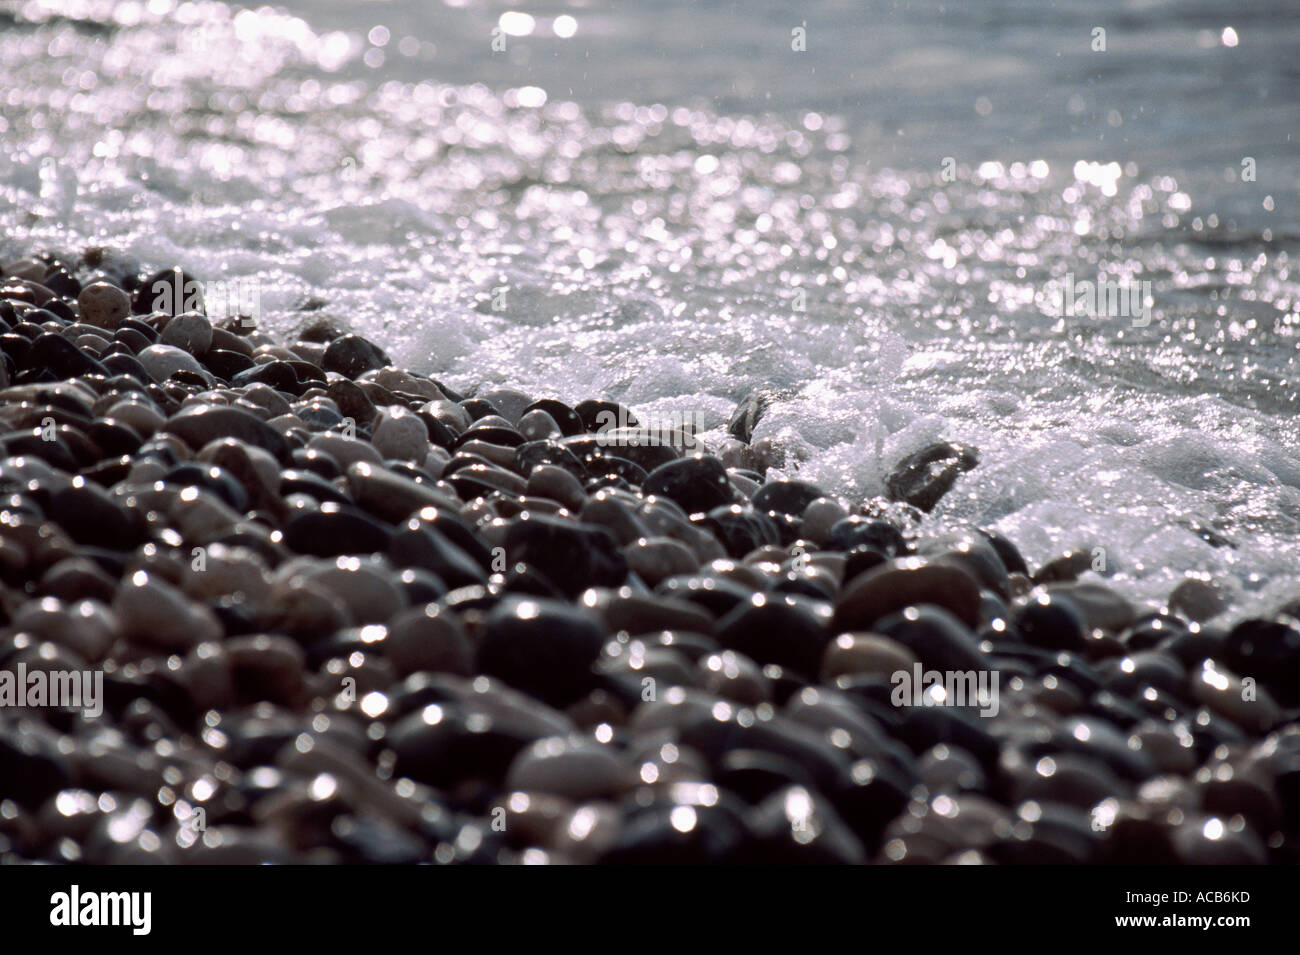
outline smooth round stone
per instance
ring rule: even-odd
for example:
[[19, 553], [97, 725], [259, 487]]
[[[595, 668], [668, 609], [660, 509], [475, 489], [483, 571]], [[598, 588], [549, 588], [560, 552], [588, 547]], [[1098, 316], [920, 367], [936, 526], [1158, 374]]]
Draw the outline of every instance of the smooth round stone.
[[435, 574], [422, 568], [403, 568], [399, 575], [399, 581], [408, 598], [408, 602], [413, 606], [424, 605], [437, 600], [446, 595], [449, 589], [445, 582]]
[[236, 353], [250, 359], [253, 357], [254, 352], [248, 338], [222, 327], [215, 326], [211, 329], [213, 335], [211, 348]]
[[300, 701], [303, 693], [304, 653], [300, 646], [285, 636], [259, 634], [231, 639], [225, 645], [236, 691], [241, 699], [252, 702], [262, 700], [290, 705]]
[[643, 485], [643, 491], [648, 495], [661, 495], [675, 501], [688, 513], [709, 511], [732, 500], [733, 494], [724, 466], [716, 457], [703, 455], [696, 455], [660, 465], [650, 472]]
[[518, 754], [506, 774], [506, 787], [523, 791], [545, 793], [573, 800], [584, 800], [613, 796], [636, 777], [630, 767], [610, 745], [601, 744], [586, 736], [551, 737], [536, 741]]
[[199, 404], [183, 409], [167, 421], [165, 429], [180, 438], [193, 449], [201, 449], [211, 442], [226, 438], [233, 438], [247, 445], [267, 451], [281, 462], [289, 462], [289, 447], [284, 437], [252, 413], [237, 408], [206, 404]]
[[1139, 783], [1155, 774], [1157, 768], [1146, 755], [1135, 751], [1130, 746], [1126, 734], [1118, 729], [1110, 720], [1093, 716], [1068, 717], [1058, 723], [1046, 743], [1029, 743], [1026, 750], [1036, 755], [1049, 755], [1056, 750], [1071, 751], [1097, 759], [1109, 769], [1125, 779]]
[[383, 456], [368, 442], [334, 433], [321, 433], [313, 436], [307, 444], [307, 449], [327, 454], [335, 460], [344, 469], [357, 462], [364, 462], [382, 468], [384, 461]]
[[959, 747], [946, 744], [938, 744], [921, 755], [917, 762], [917, 771], [931, 794], [946, 793], [952, 795], [968, 791], [983, 792], [988, 784], [987, 775], [977, 759], [970, 753]]
[[1223, 639], [1228, 636], [1223, 631], [1210, 628], [1201, 628], [1196, 630], [1178, 630], [1156, 644], [1156, 650], [1173, 657], [1189, 669], [1200, 667], [1202, 661], [1209, 657], [1219, 660], [1223, 659]]
[[831, 530], [840, 521], [849, 516], [842, 506], [834, 499], [822, 497], [809, 502], [802, 513], [800, 529], [801, 536], [819, 546], [825, 546], [831, 541]]
[[419, 516], [413, 516], [393, 536], [385, 554], [397, 567], [417, 567], [434, 573], [450, 587], [457, 588], [487, 583], [487, 573], [485, 567], [460, 545], [466, 541], [451, 538], [442, 532], [453, 533], [457, 525], [451, 522], [440, 522], [436, 525], [426, 522]]
[[809, 676], [817, 674], [827, 641], [830, 621], [829, 605], [794, 595], [776, 595], [759, 593], [718, 620], [715, 636], [722, 646], [745, 654], [761, 664], [775, 664]]
[[829, 530], [829, 546], [848, 553], [865, 546], [887, 556], [897, 556], [907, 552], [908, 544], [901, 531], [889, 521], [853, 515], [836, 522]]
[[474, 463], [444, 471], [445, 479], [466, 500], [487, 495], [494, 491], [500, 491], [508, 495], [523, 495], [526, 490], [526, 482], [518, 476], [502, 468], [489, 464]]
[[1228, 601], [1223, 586], [1212, 580], [1189, 575], [1180, 582], [1171, 593], [1168, 602], [1170, 610], [1192, 621], [1203, 622], [1210, 620], [1228, 608]]
[[112, 612], [101, 601], [88, 599], [69, 604], [51, 597], [26, 602], [14, 613], [10, 625], [16, 631], [25, 632], [41, 640], [47, 640], [73, 651], [81, 658], [92, 664], [101, 660], [110, 648], [118, 630], [118, 622]]
[[421, 406], [420, 412], [423, 417], [441, 422], [457, 434], [469, 429], [473, 421], [469, 414], [458, 403], [444, 399], [434, 399]]
[[295, 514], [284, 526], [284, 544], [297, 553], [321, 557], [335, 557], [340, 555], [382, 553], [387, 549], [393, 538], [392, 531], [384, 524], [357, 509], [334, 503], [324, 503], [317, 509]]
[[753, 594], [753, 588], [720, 576], [710, 575], [675, 576], [662, 582], [657, 588], [657, 592], [665, 596], [675, 597], [699, 606], [715, 617], [720, 617], [747, 603]]
[[841, 630], [868, 630], [880, 618], [910, 606], [930, 604], [948, 610], [969, 627], [977, 626], [979, 621], [980, 595], [978, 584], [963, 570], [955, 566], [929, 563], [920, 558], [902, 558], [883, 563], [861, 574], [846, 584], [837, 601], [834, 625]]
[[733, 504], [716, 507], [709, 511], [706, 518], [698, 522], [700, 526], [709, 530], [723, 545], [731, 557], [742, 558], [759, 548], [776, 545], [780, 538], [776, 525], [768, 515], [760, 509]]
[[349, 609], [342, 599], [319, 584], [298, 578], [287, 581], [274, 581], [265, 612], [266, 627], [302, 640], [318, 638], [323, 633], [331, 633], [355, 625]]
[[1139, 620], [1120, 636], [1125, 649], [1132, 651], [1151, 650], [1175, 637], [1187, 634], [1187, 629], [1183, 621], [1175, 617], [1163, 615], [1156, 615]]
[[645, 501], [636, 512], [638, 519], [647, 530], [646, 536], [650, 534], [668, 536], [681, 541], [691, 547], [702, 563], [727, 556], [724, 548], [710, 533], [692, 524], [678, 505], [665, 498], [652, 498]]
[[476, 439], [456, 442], [456, 456], [471, 455], [484, 460], [499, 467], [507, 469], [513, 468], [516, 453], [514, 447], [505, 445], [495, 444]]
[[274, 417], [293, 413], [293, 408], [285, 397], [273, 387], [262, 382], [255, 382], [245, 386], [241, 390], [241, 399], [256, 406], [268, 417]]
[[389, 633], [385, 646], [385, 653], [400, 675], [404, 677], [416, 672], [442, 672], [468, 676], [474, 672], [473, 648], [468, 635], [454, 613], [434, 603], [405, 609], [391, 618], [388, 625]]
[[[633, 506], [612, 491], [602, 490], [587, 498], [581, 506], [580, 519], [585, 523], [603, 526], [613, 533], [619, 544], [625, 546], [655, 534], [637, 515]], [[688, 523], [681, 526], [689, 527]]]
[[928, 513], [953, 486], [960, 474], [973, 468], [979, 463], [979, 455], [975, 448], [949, 442], [940, 442], [930, 445], [904, 458], [885, 480], [890, 499], [907, 503]]
[[520, 848], [554, 845], [561, 837], [574, 808], [572, 801], [545, 793], [515, 791], [502, 793], [493, 803], [488, 812], [490, 819], [501, 819], [505, 837], [513, 847]]
[[59, 524], [78, 543], [115, 549], [130, 548], [141, 538], [139, 516], [121, 506], [102, 488], [78, 476], [70, 486], [58, 490], [51, 494], [46, 511], [48, 517]]
[[558, 601], [545, 599], [511, 598], [500, 602], [487, 616], [478, 648], [477, 661], [480, 672], [498, 677], [517, 689], [530, 694], [554, 706], [566, 706], [580, 699], [597, 686], [592, 666], [599, 656], [605, 635], [596, 617]]
[[299, 557], [277, 569], [277, 577], [282, 580], [298, 578], [317, 585], [338, 597], [346, 605], [355, 624], [382, 623], [406, 607], [405, 593], [395, 581], [395, 576], [387, 562], [379, 558], [339, 557], [332, 561], [322, 561]]
[[[534, 469], [528, 478], [525, 491], [528, 496], [541, 497], [556, 501], [570, 510], [577, 512], [582, 510], [587, 501], [587, 496], [580, 482], [570, 473], [564, 469], [553, 465], [543, 464]], [[584, 520], [590, 519], [584, 516]]]
[[762, 864], [859, 865], [869, 861], [864, 846], [831, 805], [814, 789], [792, 786], [769, 795], [750, 815], [747, 823], [753, 839], [743, 850], [752, 862]]
[[367, 425], [374, 420], [378, 410], [372, 401], [356, 383], [345, 378], [335, 376], [328, 382], [327, 389], [328, 397], [333, 401], [340, 414], [351, 418], [359, 424]]
[[1099, 759], [1075, 753], [1061, 752], [1025, 759], [1024, 754], [1003, 752], [999, 768], [1007, 783], [1012, 799], [1016, 802], [1030, 800], [1062, 803], [1088, 810], [1104, 799], [1115, 796], [1131, 798], [1133, 787], [1119, 778]]
[[[331, 405], [325, 401], [302, 401], [292, 406], [292, 413], [309, 431], [327, 431], [343, 425], [343, 416]], [[281, 418], [286, 417], [289, 412], [280, 412], [276, 417]], [[288, 424], [295, 424], [291, 417]]]
[[521, 416], [518, 420], [518, 429], [527, 441], [535, 441], [559, 438], [565, 436], [559, 425], [550, 414], [539, 408], [534, 408]]
[[71, 342], [57, 334], [45, 333], [36, 337], [32, 344], [26, 363], [33, 368], [43, 369], [58, 378], [68, 378], [107, 373], [107, 369], [89, 353], [78, 348]]
[[1196, 767], [1198, 762], [1194, 739], [1188, 733], [1178, 734], [1165, 721], [1147, 720], [1133, 728], [1128, 738], [1128, 747], [1134, 751], [1145, 754], [1160, 773], [1190, 774]]
[[378, 370], [393, 363], [385, 352], [375, 344], [360, 336], [351, 333], [337, 338], [328, 345], [322, 359], [321, 366], [325, 371], [337, 373], [349, 379], [355, 379], [367, 371]]
[[387, 469], [363, 462], [358, 462], [347, 467], [347, 480], [356, 503], [370, 513], [392, 522], [403, 521], [419, 510], [428, 507], [454, 508], [458, 505], [455, 498], [436, 489], [431, 485], [410, 480]]
[[85, 287], [78, 296], [78, 309], [82, 321], [100, 328], [115, 330], [121, 321], [130, 316], [130, 298], [123, 290], [105, 282], [95, 282]]
[[1059, 594], [1068, 598], [1083, 615], [1088, 629], [1099, 629], [1118, 634], [1132, 624], [1136, 616], [1136, 610], [1128, 600], [1101, 584], [1090, 582], [1066, 582], [1046, 585], [1044, 589], [1051, 595]]
[[1091, 570], [1093, 559], [1090, 551], [1086, 549], [1069, 550], [1046, 562], [1032, 577], [1033, 583], [1038, 584], [1074, 581], [1082, 574]]
[[697, 664], [705, 672], [704, 688], [724, 698], [749, 706], [755, 706], [772, 701], [772, 692], [768, 680], [761, 667], [745, 655], [729, 650], [708, 655]]
[[1024, 559], [1015, 545], [1001, 533], [988, 529], [980, 529], [976, 532], [986, 540], [996, 551], [1004, 566], [1010, 574], [1017, 574], [1028, 577], [1029, 571]]
[[168, 321], [161, 334], [161, 343], [180, 349], [193, 356], [202, 356], [211, 346], [213, 338], [212, 326], [206, 317], [198, 312], [183, 312]]
[[517, 446], [513, 469], [518, 473], [525, 475], [531, 474], [534, 469], [543, 464], [551, 464], [562, 468], [581, 481], [587, 479], [586, 467], [576, 455], [557, 441], [549, 440], [527, 441]]
[[82, 557], [69, 557], [51, 566], [40, 579], [39, 590], [41, 594], [55, 598], [65, 603], [74, 603], [87, 599], [93, 599], [105, 604], [111, 603], [116, 589], [116, 580], [96, 564]]
[[1024, 641], [1030, 644], [1048, 649], [1081, 652], [1087, 647], [1087, 619], [1070, 597], [1044, 590], [1038, 590], [1030, 593], [1024, 603], [1015, 611], [1014, 622], [1016, 630]]
[[825, 497], [824, 492], [816, 486], [803, 481], [777, 481], [764, 484], [753, 498], [752, 502], [755, 509], [761, 512], [774, 511], [796, 517], [800, 517], [812, 502]]
[[695, 554], [683, 543], [667, 537], [652, 537], [639, 540], [625, 547], [623, 552], [627, 558], [631, 571], [636, 574], [650, 586], [654, 587], [668, 577], [693, 574], [698, 568], [699, 562]]
[[592, 586], [618, 586], [626, 578], [628, 566], [627, 560], [619, 550], [613, 534], [598, 525], [581, 524], [546, 515], [525, 513], [507, 522], [506, 549], [511, 562], [523, 562], [543, 569], [547, 576], [566, 593], [575, 595]]
[[16, 278], [39, 282], [44, 276], [47, 270], [47, 264], [40, 259], [31, 257], [15, 260], [4, 265], [0, 273], [5, 278]]
[[385, 458], [416, 461], [423, 460], [429, 446], [427, 427], [418, 416], [401, 406], [392, 406], [381, 411], [372, 428], [372, 445]]
[[954, 565], [966, 570], [982, 587], [1001, 598], [1008, 597], [1008, 573], [996, 550], [984, 538], [965, 534], [947, 534], [922, 543], [917, 549], [920, 554], [935, 563]]
[[394, 773], [440, 788], [452, 788], [466, 780], [480, 780], [499, 785], [518, 752], [539, 736], [534, 729], [520, 719], [496, 718], [455, 703], [430, 703], [396, 720], [385, 740], [394, 755]]
[[231, 547], [217, 542], [202, 550], [201, 561], [197, 555], [184, 565], [180, 584], [185, 593], [198, 600], [215, 601], [225, 596], [238, 597], [259, 605], [270, 599], [271, 577], [265, 562], [255, 551], [245, 547]]
[[1265, 687], [1257, 685], [1246, 688], [1241, 679], [1222, 665], [1208, 659], [1191, 676], [1191, 695], [1194, 700], [1205, 705], [1247, 731], [1256, 734], [1265, 734], [1282, 719], [1282, 712]]
[[171, 315], [187, 310], [203, 310], [202, 284], [176, 266], [159, 270], [143, 279], [134, 289], [132, 304], [132, 314], [146, 316], [156, 313]]
[[698, 607], [686, 601], [635, 592], [624, 586], [616, 590], [600, 588], [589, 589], [581, 595], [581, 605], [602, 617], [609, 632], [624, 631], [634, 635], [662, 631], [677, 631], [707, 633], [713, 629], [712, 617]]
[[130, 641], [165, 652], [183, 652], [201, 643], [220, 639], [224, 631], [217, 618], [205, 605], [192, 602], [179, 590], [156, 575], [142, 570], [121, 581], [111, 609], [118, 620], [119, 633]]
[[1188, 698], [1188, 671], [1181, 662], [1171, 655], [1156, 651], [1143, 651], [1099, 662], [1098, 669], [1105, 677], [1107, 688], [1116, 695], [1127, 698], [1137, 698], [1147, 689], [1152, 688], [1180, 700]]
[[162, 479], [163, 483], [182, 487], [195, 486], [203, 488], [211, 492], [234, 510], [242, 513], [248, 509], [248, 495], [243, 485], [234, 475], [217, 465], [192, 462], [187, 462], [170, 470]]
[[155, 344], [141, 351], [136, 358], [155, 382], [165, 382], [173, 375], [182, 371], [191, 373], [209, 383], [213, 382], [211, 375], [198, 361], [194, 356], [179, 348], [168, 344]]
[[679, 746], [683, 743], [697, 750], [716, 766], [727, 751], [739, 748], [756, 749], [777, 754], [795, 760], [812, 777], [817, 788], [825, 792], [834, 792], [841, 785], [852, 762], [851, 755], [833, 741], [833, 734], [827, 734], [822, 727], [801, 723], [782, 715], [755, 719], [753, 711], [704, 694], [703, 702], [711, 698], [715, 701], [701, 713], [685, 708], [684, 718], [679, 724]]
[[567, 405], [554, 399], [540, 399], [529, 405], [520, 416], [519, 422], [521, 432], [523, 423], [533, 411], [540, 411], [548, 415], [559, 428], [563, 436], [572, 436], [581, 434], [586, 430], [582, 418], [571, 408]]
[[657, 696], [659, 692], [675, 686], [698, 687], [703, 680], [686, 655], [675, 648], [663, 646], [641, 640], [631, 640], [627, 644], [615, 639], [606, 644], [597, 667], [598, 672], [631, 677], [635, 699], [628, 702], [644, 700], [643, 694], [649, 691], [652, 696]]
[[879, 633], [908, 648], [926, 668], [951, 671], [979, 670], [986, 667], [989, 659], [980, 651], [976, 636], [954, 616], [942, 608], [931, 606], [911, 607], [878, 621], [876, 627]]
[[1223, 662], [1234, 671], [1244, 676], [1251, 676], [1270, 690], [1279, 703], [1287, 707], [1300, 705], [1300, 623], [1289, 617], [1280, 617], [1274, 620], [1254, 618], [1242, 621], [1231, 630], [1223, 645]]
[[841, 634], [827, 645], [823, 658], [821, 672], [823, 680], [832, 681], [838, 676], [860, 674], [877, 676], [888, 680], [895, 672], [902, 671], [911, 673], [913, 665], [919, 661], [916, 655], [907, 647], [895, 640], [875, 633], [854, 632]]
[[527, 409], [533, 405], [533, 399], [521, 392], [510, 389], [494, 389], [483, 393], [478, 397], [491, 403], [507, 421], [513, 425], [519, 422]]

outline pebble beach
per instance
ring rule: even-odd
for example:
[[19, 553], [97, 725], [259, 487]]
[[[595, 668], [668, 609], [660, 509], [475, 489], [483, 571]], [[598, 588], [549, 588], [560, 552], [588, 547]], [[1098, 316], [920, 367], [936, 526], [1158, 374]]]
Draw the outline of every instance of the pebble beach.
[[[486, 388], [471, 396], [394, 365], [381, 344], [317, 316], [279, 342], [237, 314], [213, 322], [180, 292], [202, 284], [177, 268], [112, 276], [101, 247], [74, 254], [39, 251], [5, 264], [0, 289], [2, 669], [103, 672], [102, 714], [61, 707], [0, 707], [0, 850], [7, 860], [97, 863], [878, 863], [882, 864], [1295, 863], [1300, 831], [1300, 605], [1218, 626], [1225, 603], [1211, 582], [1189, 578], [1156, 607], [1130, 601], [1101, 582], [1086, 551], [1031, 566], [1010, 539], [990, 529], [934, 532], [927, 514], [984, 463], [977, 447], [939, 442], [895, 463], [882, 496], [854, 500], [804, 481], [767, 476], [770, 450], [749, 439], [774, 397], [759, 392], [742, 403], [713, 447], [688, 430], [643, 427], [631, 410], [597, 396], [571, 406], [545, 394]], [[991, 673], [978, 698], [956, 700], [929, 686], [898, 694], [899, 673]]]
[[[496, 0], [287, 0], [254, 9], [218, 0], [0, 0], [0, 865], [695, 865], [1282, 866], [1300, 863], [1300, 307], [1295, 4], [1060, 0], [1043, 16], [1015, 0], [787, 4]], [[1192, 884], [1139, 884], [1102, 874], [1088, 918], [1105, 920]], [[158, 919], [181, 919], [180, 875], [158, 890]], [[78, 924], [76, 875], [53, 925]], [[1058, 918], [1025, 889], [1019, 915]], [[978, 887], [1002, 907], [992, 872]]]

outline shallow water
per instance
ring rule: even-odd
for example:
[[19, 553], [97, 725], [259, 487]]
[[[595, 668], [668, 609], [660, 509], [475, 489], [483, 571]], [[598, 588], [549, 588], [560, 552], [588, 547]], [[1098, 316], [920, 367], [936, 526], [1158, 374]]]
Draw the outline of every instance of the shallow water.
[[[813, 4], [795, 20], [776, 3], [445, 4], [312, 2], [253, 14], [223, 3], [0, 2], [0, 258], [34, 247], [70, 251], [100, 243], [149, 266], [178, 263], [204, 278], [256, 278], [265, 325], [286, 333], [317, 312], [344, 317], [406, 364], [463, 388], [495, 383], [574, 400], [603, 393], [645, 414], [691, 414], [722, 428], [736, 401], [757, 385], [795, 390], [756, 429], [790, 448], [792, 472], [854, 497], [877, 493], [896, 459], [937, 437], [976, 444], [983, 460], [937, 508], [937, 519], [998, 527], [1038, 563], [1071, 546], [1105, 549], [1106, 574], [1130, 594], [1158, 601], [1187, 569], [1212, 573], [1236, 591], [1241, 610], [1290, 594], [1300, 562], [1300, 443], [1295, 376], [1300, 319], [1298, 157], [1300, 8], [1276, 1], [1225, 14], [1208, 2]], [[1094, 280], [1101, 270], [1118, 283], [1150, 283], [1150, 318], [1049, 315], [1052, 279]], [[806, 19], [806, 52], [791, 50], [791, 31]], [[1106, 26], [1106, 52], [1091, 50], [1095, 26]], [[503, 28], [506, 51], [492, 52], [492, 29]]]

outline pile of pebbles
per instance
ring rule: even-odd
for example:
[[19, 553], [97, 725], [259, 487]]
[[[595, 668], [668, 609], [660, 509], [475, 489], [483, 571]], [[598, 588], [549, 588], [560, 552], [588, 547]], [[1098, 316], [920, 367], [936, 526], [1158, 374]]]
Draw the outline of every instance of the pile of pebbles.
[[[152, 309], [158, 287], [186, 288], [184, 273], [109, 274], [99, 249], [67, 262], [41, 255], [6, 264], [0, 282], [0, 670], [102, 671], [104, 710], [0, 706], [0, 861], [274, 863], [1296, 863], [1300, 853], [1300, 603], [1226, 628], [1214, 584], [1189, 577], [1163, 608], [1136, 607], [1090, 573], [1087, 552], [1065, 554], [1032, 572], [1013, 543], [995, 532], [930, 533], [924, 514], [979, 461], [974, 448], [939, 443], [899, 463], [883, 498], [851, 502], [800, 480], [765, 480], [764, 451], [748, 441], [767, 399], [746, 399], [725, 440], [711, 451], [691, 434], [643, 429], [627, 409], [600, 399], [570, 405], [502, 389], [465, 396], [434, 379], [395, 368], [380, 346], [318, 317], [285, 345], [236, 321]], [[995, 673], [1000, 697], [958, 705], [897, 705], [893, 673], [923, 670]], [[599, 430], [609, 411], [628, 427]]]

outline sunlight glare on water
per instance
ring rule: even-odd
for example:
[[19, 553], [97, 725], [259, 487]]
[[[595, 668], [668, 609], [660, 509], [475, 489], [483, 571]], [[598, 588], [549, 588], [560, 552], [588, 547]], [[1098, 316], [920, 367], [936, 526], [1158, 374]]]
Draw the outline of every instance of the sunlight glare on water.
[[[1138, 597], [1161, 598], [1187, 569], [1219, 575], [1247, 606], [1290, 587], [1300, 550], [1300, 499], [1295, 352], [1300, 318], [1296, 215], [1262, 178], [1247, 198], [1226, 184], [1236, 160], [1210, 154], [1188, 174], [1098, 148], [1070, 159], [1052, 130], [1000, 157], [950, 148], [921, 125], [903, 146], [842, 101], [792, 107], [793, 93], [701, 100], [702, 65], [676, 90], [641, 86], [598, 61], [575, 92], [542, 56], [489, 82], [468, 82], [471, 61], [453, 36], [416, 30], [421, 7], [403, 4], [246, 11], [216, 3], [30, 2], [0, 5], [15, 25], [0, 34], [4, 78], [0, 124], [0, 253], [106, 245], [126, 263], [179, 264], [205, 279], [257, 277], [267, 325], [283, 334], [324, 313], [383, 343], [397, 361], [463, 389], [500, 385], [573, 401], [602, 394], [648, 414], [690, 411], [721, 435], [735, 403], [758, 386], [790, 390], [755, 430], [788, 449], [786, 471], [854, 498], [877, 494], [896, 460], [937, 438], [978, 446], [982, 461], [939, 506], [936, 519], [1002, 529], [1036, 562], [1070, 547], [1104, 547], [1115, 583]], [[437, 14], [474, 27], [483, 58], [493, 24], [514, 42], [577, 45], [611, 33], [601, 10], [533, 11], [451, 2]], [[1052, 314], [1049, 288], [1067, 278], [1151, 284], [1151, 320]], [[1008, 123], [1003, 96], [971, 97], [962, 115]], [[1247, 44], [1252, 35], [1238, 21], [1212, 52]], [[920, 83], [920, 77], [887, 80], [884, 63], [859, 83]]]

